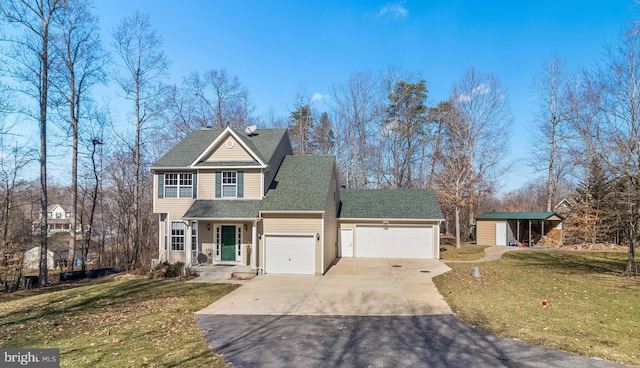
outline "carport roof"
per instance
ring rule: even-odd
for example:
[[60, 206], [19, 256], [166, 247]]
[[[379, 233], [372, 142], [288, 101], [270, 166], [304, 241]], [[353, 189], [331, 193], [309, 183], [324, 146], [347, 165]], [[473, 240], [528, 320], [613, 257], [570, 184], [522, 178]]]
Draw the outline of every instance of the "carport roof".
[[355, 219], [365, 219], [369, 218], [382, 219], [413, 219], [440, 220], [444, 219], [441, 209], [434, 194], [431, 190], [421, 189], [340, 189], [340, 196], [342, 205], [339, 217], [344, 219], [348, 218]]
[[[560, 215], [555, 212], [486, 212], [476, 216], [476, 219], [485, 220], [550, 220], [563, 220], [564, 218]], [[558, 218], [553, 218], [555, 216]]]

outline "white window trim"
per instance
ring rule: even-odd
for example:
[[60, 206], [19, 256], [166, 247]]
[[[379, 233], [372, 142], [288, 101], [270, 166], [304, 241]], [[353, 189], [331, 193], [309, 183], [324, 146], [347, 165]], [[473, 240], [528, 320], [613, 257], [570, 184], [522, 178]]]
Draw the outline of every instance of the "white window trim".
[[[170, 173], [164, 173], [163, 198], [193, 198], [194, 180], [193, 173], [182, 173], [170, 172]], [[181, 185], [182, 175], [190, 175], [191, 185]], [[176, 175], [176, 185], [167, 185], [168, 175]], [[184, 197], [180, 196], [181, 190], [183, 188], [191, 188], [191, 195]], [[176, 196], [167, 196], [167, 188], [176, 188]]]
[[[237, 198], [237, 194], [238, 192], [237, 187], [237, 183], [238, 171], [222, 171], [221, 178], [221, 198]], [[225, 183], [225, 173], [229, 174], [229, 173], [233, 174], [234, 183]], [[234, 194], [233, 196], [229, 196], [225, 195], [225, 187], [234, 187]]]
[[[169, 231], [170, 229], [169, 238], [169, 243], [170, 241], [169, 247], [170, 251], [175, 252], [183, 252], [185, 251], [186, 241], [186, 228], [187, 226], [181, 221], [172, 221], [170, 222]], [[182, 235], [174, 235], [173, 232], [173, 224], [176, 223], [182, 224], [183, 228], [182, 229]], [[174, 249], [174, 237], [178, 238], [179, 237], [183, 238], [182, 239], [182, 249]]]
[[[214, 262], [223, 264], [226, 263], [241, 263], [243, 258], [243, 234], [244, 224], [240, 223], [232, 223], [228, 224], [223, 224], [215, 225], [214, 236]], [[234, 261], [221, 261], [221, 230], [222, 226], [236, 226], [236, 233], [235, 237], [236, 241], [236, 249], [235, 256], [236, 256]]]

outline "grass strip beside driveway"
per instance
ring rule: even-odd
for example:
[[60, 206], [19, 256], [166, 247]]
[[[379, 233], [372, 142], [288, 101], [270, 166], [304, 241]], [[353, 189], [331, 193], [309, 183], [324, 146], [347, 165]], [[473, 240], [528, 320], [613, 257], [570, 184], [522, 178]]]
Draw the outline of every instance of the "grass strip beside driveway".
[[238, 285], [206, 284], [187, 283], [180, 281], [154, 281], [146, 279], [118, 277], [102, 281], [96, 281], [86, 285], [46, 293], [39, 289], [37, 295], [0, 299], [0, 347], [60, 348], [62, 367], [163, 367], [168, 366], [191, 367], [227, 367], [224, 361], [210, 350], [195, 324], [194, 313], [235, 289]]
[[[625, 267], [627, 254], [623, 251], [587, 252], [546, 250], [542, 251], [524, 250], [504, 254], [500, 260], [482, 263], [448, 263], [452, 271], [434, 278], [434, 282], [455, 313], [464, 321], [490, 332], [565, 351], [627, 364], [640, 365], [640, 355], [638, 349], [640, 342], [640, 280], [618, 275]], [[470, 277], [470, 269], [475, 266], [480, 267], [481, 278]]]

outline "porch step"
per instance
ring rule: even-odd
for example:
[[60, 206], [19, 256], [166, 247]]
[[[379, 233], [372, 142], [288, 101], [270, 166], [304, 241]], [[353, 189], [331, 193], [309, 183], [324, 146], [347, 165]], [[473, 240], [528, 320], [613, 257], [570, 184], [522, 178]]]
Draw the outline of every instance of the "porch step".
[[233, 277], [234, 275], [239, 277], [244, 278], [255, 276], [256, 272], [255, 270], [251, 270], [251, 266], [241, 265], [235, 265], [231, 266], [217, 265], [216, 266], [210, 265], [206, 265], [204, 266], [195, 266], [191, 269], [199, 273], [200, 277], [207, 278], [229, 279]]

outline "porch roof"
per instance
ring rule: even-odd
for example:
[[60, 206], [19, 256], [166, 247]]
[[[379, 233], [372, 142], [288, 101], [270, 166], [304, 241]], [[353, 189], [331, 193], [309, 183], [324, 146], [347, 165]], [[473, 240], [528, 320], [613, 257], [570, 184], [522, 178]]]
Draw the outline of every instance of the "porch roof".
[[486, 212], [476, 216], [477, 220], [521, 220], [552, 220], [561, 221], [565, 218], [555, 212]]
[[183, 218], [186, 219], [216, 219], [220, 218], [239, 219], [256, 218], [258, 215], [258, 207], [261, 201], [259, 200], [196, 200], [186, 212]]

